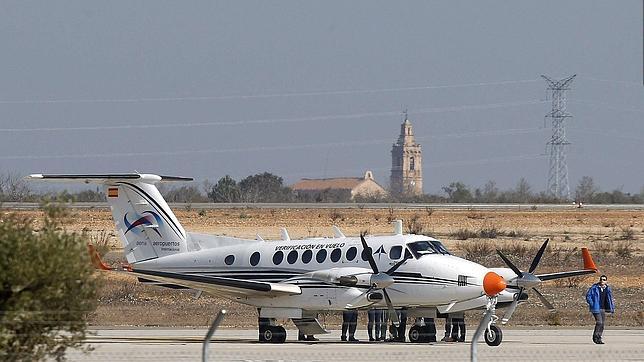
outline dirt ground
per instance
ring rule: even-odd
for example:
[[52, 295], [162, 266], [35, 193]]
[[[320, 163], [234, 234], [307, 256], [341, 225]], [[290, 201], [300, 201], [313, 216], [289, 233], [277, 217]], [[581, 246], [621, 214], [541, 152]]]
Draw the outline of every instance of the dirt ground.
[[[591, 210], [575, 209], [560, 211], [527, 210], [523, 211], [412, 210], [322, 209], [263, 209], [242, 208], [221, 210], [174, 210], [185, 230], [250, 238], [258, 234], [265, 239], [279, 239], [279, 227], [287, 227], [292, 239], [310, 237], [332, 237], [332, 225], [338, 225], [346, 235], [356, 235], [363, 231], [373, 234], [387, 234], [393, 231], [391, 220], [402, 219], [407, 233], [411, 220], [416, 220], [416, 228], [422, 228], [424, 234], [439, 238], [455, 254], [466, 257], [490, 267], [505, 266], [493, 250], [500, 247], [521, 268], [527, 268], [544, 239], [550, 238], [551, 243], [536, 272], [547, 272], [579, 269], [582, 264], [579, 248], [588, 246], [601, 272], [609, 275], [609, 284], [613, 287], [617, 311], [607, 325], [644, 327], [644, 213], [640, 211]], [[91, 317], [91, 324], [105, 326], [207, 326], [221, 307], [230, 310], [224, 324], [228, 326], [249, 327], [256, 325], [256, 313], [253, 308], [206, 295], [196, 299], [193, 292], [165, 289], [138, 284], [134, 279], [124, 276], [107, 275], [103, 277], [99, 307]], [[511, 326], [587, 326], [593, 323], [584, 301], [585, 291], [598, 277], [590, 276], [543, 283], [539, 290], [556, 306], [557, 311], [552, 313], [543, 308], [535, 296], [520, 306], [511, 321]], [[123, 259], [109, 211], [73, 209], [64, 222], [69, 231], [86, 231], [98, 237], [105, 231], [114, 249], [105, 258], [112, 263]], [[321, 321], [331, 328], [338, 327], [341, 318], [335, 314], [321, 315]], [[471, 237], [461, 241], [463, 232], [478, 233], [482, 230], [493, 231], [494, 238]], [[41, 217], [40, 211], [19, 211], [38, 223]], [[467, 316], [468, 323], [473, 325], [480, 315], [471, 311]], [[367, 318], [361, 314], [361, 323]]]

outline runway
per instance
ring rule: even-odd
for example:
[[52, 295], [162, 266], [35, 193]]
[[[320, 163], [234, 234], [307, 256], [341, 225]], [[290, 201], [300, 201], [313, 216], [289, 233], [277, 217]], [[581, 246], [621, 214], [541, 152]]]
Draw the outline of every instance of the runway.
[[[445, 361], [464, 361], [470, 358], [470, 338], [464, 343], [449, 343], [441, 342], [424, 344], [368, 342], [366, 332], [361, 330], [355, 335], [361, 342], [354, 343], [340, 342], [340, 331], [333, 331], [329, 334], [319, 336], [320, 342], [298, 342], [296, 330], [289, 330], [287, 342], [283, 344], [261, 344], [257, 342], [257, 332], [253, 330], [224, 329], [217, 331], [209, 349], [211, 361], [388, 361], [430, 360]], [[497, 347], [488, 347], [482, 339], [479, 345], [479, 361], [644, 361], [644, 329], [618, 329], [606, 330], [604, 336], [606, 345], [595, 345], [591, 341], [592, 328], [583, 329], [504, 329], [503, 344]], [[206, 333], [206, 329], [158, 329], [150, 327], [139, 329], [94, 329], [86, 344], [95, 349], [87, 355], [72, 349], [67, 355], [70, 361], [91, 361], [98, 360], [121, 361], [200, 361], [202, 341]]]

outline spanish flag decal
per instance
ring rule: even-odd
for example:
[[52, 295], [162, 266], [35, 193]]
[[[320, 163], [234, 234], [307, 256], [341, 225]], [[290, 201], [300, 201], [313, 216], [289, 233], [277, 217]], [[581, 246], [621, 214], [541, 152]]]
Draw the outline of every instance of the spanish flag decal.
[[111, 187], [109, 188], [108, 189], [108, 197], [111, 198], [118, 197], [118, 188], [116, 187]]

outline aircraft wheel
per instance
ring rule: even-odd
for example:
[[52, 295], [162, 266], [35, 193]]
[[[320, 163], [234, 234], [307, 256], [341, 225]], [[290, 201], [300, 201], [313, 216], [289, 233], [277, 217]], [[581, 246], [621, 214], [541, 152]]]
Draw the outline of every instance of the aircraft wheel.
[[259, 342], [264, 343], [268, 343], [273, 342], [275, 332], [274, 327], [270, 326], [265, 326], [267, 327], [260, 327], [259, 332]]
[[408, 333], [409, 341], [413, 343], [419, 343], [424, 342], [425, 336], [424, 329], [419, 326], [415, 325], [410, 328], [410, 329]]
[[274, 331], [275, 339], [274, 343], [284, 343], [286, 339], [287, 335], [285, 328], [281, 326], [277, 326], [272, 328], [274, 328], [276, 330]]
[[486, 343], [490, 346], [497, 346], [501, 344], [502, 340], [502, 332], [500, 328], [499, 328], [495, 325], [491, 325], [489, 329], [485, 331], [485, 335], [484, 335]]
[[424, 336], [424, 338], [422, 342], [429, 343], [437, 342], [436, 337], [436, 331], [434, 327], [432, 331], [432, 327], [425, 325], [427, 326], [422, 327], [421, 331]]

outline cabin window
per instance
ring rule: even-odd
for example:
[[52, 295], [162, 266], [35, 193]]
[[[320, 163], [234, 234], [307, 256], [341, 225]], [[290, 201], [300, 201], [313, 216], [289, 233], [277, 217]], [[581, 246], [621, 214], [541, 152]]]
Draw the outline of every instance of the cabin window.
[[316, 259], [318, 263], [322, 263], [326, 260], [327, 254], [327, 253], [326, 249], [321, 249], [317, 252], [316, 257]]
[[357, 248], [355, 247], [351, 247], [347, 250], [346, 255], [347, 262], [348, 261], [352, 261], [356, 258], [357, 254]]
[[369, 257], [369, 255], [366, 249], [363, 249], [361, 253], [361, 259], [364, 261], [368, 261]]
[[233, 264], [235, 260], [235, 256], [233, 255], [228, 255], [224, 260], [226, 265], [231, 265]]
[[397, 260], [401, 258], [402, 250], [402, 246], [398, 245], [396, 246], [394, 246], [390, 249], [389, 256], [391, 260]]
[[259, 265], [258, 264], [260, 260], [260, 253], [256, 251], [256, 252], [253, 253], [250, 258], [250, 264], [253, 266]]
[[277, 251], [273, 256], [273, 263], [276, 265], [280, 265], [283, 260], [284, 255], [282, 251]]
[[295, 250], [291, 250], [293, 251], [290, 251], [287, 257], [287, 260], [289, 264], [293, 264], [297, 261], [298, 257], [298, 252]]
[[337, 262], [340, 260], [342, 253], [341, 249], [337, 248], [331, 252], [330, 258], [332, 262]]
[[307, 250], [303, 252], [302, 257], [302, 262], [305, 264], [307, 264], [311, 261], [312, 257], [312, 252], [311, 250]]

